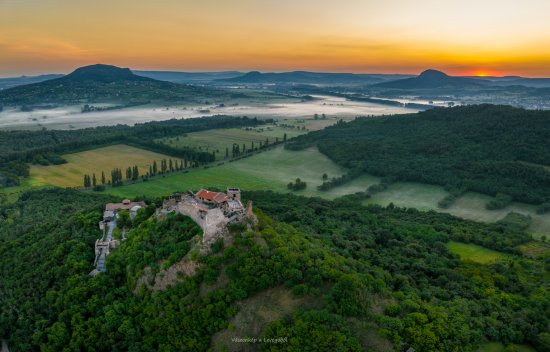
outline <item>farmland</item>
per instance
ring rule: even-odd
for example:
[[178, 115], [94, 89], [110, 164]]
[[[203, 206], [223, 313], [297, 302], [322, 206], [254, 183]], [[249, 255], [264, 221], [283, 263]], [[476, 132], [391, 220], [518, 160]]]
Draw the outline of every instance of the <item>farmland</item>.
[[279, 147], [233, 162], [226, 162], [222, 165], [170, 175], [163, 178], [157, 178], [146, 182], [108, 189], [109, 193], [121, 196], [130, 196], [147, 195], [152, 196], [167, 195], [175, 191], [207, 187], [224, 189], [228, 186], [234, 186], [249, 190], [257, 190], [268, 189], [278, 192], [287, 192], [286, 184], [299, 178], [309, 184], [305, 190], [295, 193], [305, 195], [320, 195], [315, 186], [322, 184], [322, 176], [324, 172], [331, 176], [340, 176], [344, 171], [315, 149], [309, 149], [298, 152], [291, 152]]
[[119, 168], [123, 170], [130, 166], [138, 165], [140, 174], [144, 174], [149, 171], [149, 167], [154, 161], [158, 161], [171, 158], [164, 155], [133, 147], [119, 144], [77, 153], [67, 154], [62, 157], [68, 162], [60, 165], [41, 166], [33, 165], [30, 172], [31, 176], [31, 183], [34, 185], [51, 185], [63, 187], [77, 187], [82, 186], [84, 174], [91, 174], [95, 173], [98, 180], [103, 170], [109, 180], [111, 170], [115, 168]]
[[217, 160], [225, 159], [226, 155], [226, 150], [231, 151], [234, 144], [238, 146], [242, 149], [244, 145], [247, 149], [256, 148], [267, 141], [271, 144], [277, 140], [282, 141], [285, 135], [289, 139], [307, 132], [296, 128], [286, 128], [273, 125], [263, 125], [265, 126], [256, 127], [224, 129], [218, 129], [191, 133], [183, 136], [170, 137], [157, 140], [157, 142], [167, 144], [173, 147], [190, 147], [202, 151], [211, 152], [215, 152]]
[[[279, 147], [234, 161], [218, 161], [216, 165], [190, 170], [186, 173], [169, 174], [164, 177], [156, 177], [144, 182], [108, 189], [107, 192], [121, 196], [132, 196], [147, 195], [152, 196], [167, 195], [175, 191], [208, 187], [223, 189], [230, 184], [248, 190], [261, 190], [268, 189], [278, 192], [288, 192], [286, 185], [297, 178], [307, 183], [307, 189], [295, 193], [307, 196], [318, 196], [331, 199], [341, 196], [367, 190], [369, 186], [380, 182], [379, 178], [367, 175], [362, 176], [336, 188], [322, 192], [316, 189], [322, 182], [322, 175], [326, 173], [330, 178], [342, 175], [346, 171], [334, 163], [314, 148], [298, 151], [290, 151]], [[363, 203], [386, 205], [392, 203], [397, 206], [446, 212], [459, 217], [484, 222], [495, 222], [503, 218], [511, 211], [531, 216], [531, 223], [528, 229], [536, 238], [550, 234], [550, 214], [537, 214], [534, 206], [514, 202], [502, 210], [487, 210], [485, 206], [491, 197], [475, 193], [467, 193], [461, 196], [447, 209], [438, 208], [438, 202], [446, 196], [447, 192], [440, 186], [406, 182], [396, 182], [383, 191], [375, 194]], [[83, 174], [96, 172], [97, 178], [103, 169], [109, 179], [110, 170], [116, 167], [123, 168], [137, 164], [142, 175], [146, 172], [153, 160], [159, 160], [170, 157], [124, 145], [117, 145], [78, 153], [63, 155], [68, 164], [52, 166], [31, 166], [31, 176], [16, 192], [22, 191], [36, 186], [51, 185], [66, 187], [77, 187], [82, 185]], [[286, 133], [289, 138], [300, 131], [271, 125], [252, 129], [225, 129], [191, 133], [179, 139], [172, 137], [165, 140], [177, 146], [194, 146], [205, 151], [219, 149], [218, 157], [225, 156], [225, 147], [234, 143], [249, 144], [253, 141], [265, 140], [265, 136], [275, 136]]]
[[[176, 191], [205, 187], [224, 188], [231, 185], [248, 190], [270, 189], [276, 192], [288, 192], [286, 185], [297, 178], [307, 183], [307, 189], [295, 193], [307, 196], [316, 196], [331, 199], [348, 194], [364, 191], [371, 185], [379, 183], [379, 178], [368, 175], [364, 175], [341, 186], [322, 192], [317, 190], [317, 186], [321, 184], [323, 172], [330, 177], [342, 175], [346, 172], [314, 148], [298, 151], [290, 151], [279, 147], [274, 149], [232, 162], [225, 162], [221, 165], [153, 179], [146, 182], [109, 189], [108, 192], [119, 196], [166, 195]], [[384, 191], [374, 195], [363, 203], [386, 205], [392, 203], [396, 206], [446, 212], [459, 217], [484, 222], [495, 222], [503, 218], [511, 211], [529, 215], [531, 219], [531, 224], [528, 230], [537, 238], [550, 235], [550, 214], [536, 214], [534, 206], [518, 203], [514, 203], [501, 210], [486, 210], [485, 205], [491, 197], [475, 193], [466, 193], [447, 209], [440, 209], [436, 204], [448, 194], [442, 187], [417, 183], [403, 182], [395, 182]]]

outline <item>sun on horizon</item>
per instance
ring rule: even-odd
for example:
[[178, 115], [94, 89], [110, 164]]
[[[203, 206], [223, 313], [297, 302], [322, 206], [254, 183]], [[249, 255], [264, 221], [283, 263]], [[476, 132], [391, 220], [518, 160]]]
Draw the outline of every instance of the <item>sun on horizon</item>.
[[477, 76], [494, 75], [493, 70], [505, 76], [550, 77], [548, 35], [550, 28], [546, 15], [550, 10], [550, 3], [539, 0], [526, 0], [522, 3], [496, 0], [476, 1], [472, 0], [452, 1], [418, 0], [414, 2], [399, 0], [383, 3], [372, 0], [274, 2], [266, 0], [248, 1], [235, 0], [221, 1], [178, 1], [138, 2], [127, 0], [108, 2], [85, 0], [72, 1], [54, 0], [0, 1], [0, 76], [28, 75], [46, 73], [66, 73], [73, 68], [96, 62], [110, 62], [122, 67], [144, 70], [201, 71], [239, 70], [244, 71], [290, 71], [294, 70], [365, 73], [416, 73], [428, 67], [439, 67], [450, 75], [473, 71], [478, 67], [487, 65], [491, 70], [475, 72]]

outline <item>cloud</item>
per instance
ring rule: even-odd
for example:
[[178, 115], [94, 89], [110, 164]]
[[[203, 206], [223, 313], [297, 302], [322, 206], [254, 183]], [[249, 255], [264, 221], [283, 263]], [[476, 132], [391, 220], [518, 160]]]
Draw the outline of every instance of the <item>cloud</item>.
[[30, 36], [26, 36], [25, 40], [19, 40], [11, 38], [0, 38], [0, 46], [9, 52], [22, 54], [25, 55], [33, 55], [55, 57], [70, 57], [77, 56], [79, 57], [92, 55], [93, 51], [86, 50], [65, 41], [53, 38]]

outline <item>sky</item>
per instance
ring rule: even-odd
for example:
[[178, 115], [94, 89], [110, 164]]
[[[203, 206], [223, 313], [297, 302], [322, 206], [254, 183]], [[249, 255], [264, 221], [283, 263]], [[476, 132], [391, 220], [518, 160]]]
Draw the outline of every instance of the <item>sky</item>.
[[312, 0], [159, 0], [150, 1], [130, 0], [0, 0], [0, 76], [30, 75], [44, 73], [67, 73], [80, 66], [101, 63], [146, 70], [205, 71], [237, 70], [284, 71], [299, 70], [368, 73], [419, 73], [428, 68], [439, 69], [454, 75], [519, 75], [531, 77], [550, 77], [550, 1], [544, 0]]

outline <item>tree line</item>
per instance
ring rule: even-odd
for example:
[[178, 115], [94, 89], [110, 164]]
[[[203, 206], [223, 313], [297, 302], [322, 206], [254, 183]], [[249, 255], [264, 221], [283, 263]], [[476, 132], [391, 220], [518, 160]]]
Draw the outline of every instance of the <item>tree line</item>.
[[[540, 205], [544, 203], [550, 203], [550, 172], [547, 167], [550, 163], [550, 112], [527, 110], [505, 106], [486, 105], [438, 108], [414, 114], [379, 117], [358, 118], [348, 123], [341, 122], [322, 130], [299, 136], [285, 146], [293, 151], [316, 145], [321, 152], [340, 165], [351, 170], [349, 174], [340, 178], [327, 181], [320, 189], [325, 189], [345, 183], [363, 172], [382, 177], [391, 177], [396, 180], [418, 182], [441, 185], [454, 190], [477, 192], [499, 197], [489, 208], [501, 207], [511, 200]], [[445, 205], [450, 202], [454, 198], [449, 198]]]
[[155, 160], [149, 165], [149, 169], [145, 173], [141, 174], [138, 165], [128, 166], [125, 170], [124, 176], [121, 168], [115, 168], [111, 170], [109, 180], [105, 175], [104, 171], [101, 171], [101, 175], [99, 179], [96, 177], [96, 173], [88, 174], [83, 174], [83, 184], [84, 188], [92, 188], [99, 191], [104, 189], [104, 186], [118, 186], [122, 185], [124, 181], [136, 181], [140, 179], [145, 180], [153, 176], [166, 174], [177, 171], [182, 171], [187, 168], [200, 166], [198, 162], [192, 162], [187, 160], [167, 159], [162, 159], [159, 163]]
[[224, 116], [215, 116], [193, 119], [177, 119], [140, 123], [133, 126], [123, 125], [98, 127], [74, 130], [7, 131], [0, 131], [0, 187], [14, 186], [20, 183], [21, 178], [28, 177], [29, 171], [29, 163], [44, 165], [64, 163], [61, 153], [76, 152], [110, 144], [123, 143], [178, 158], [189, 160], [195, 163], [206, 163], [214, 161], [214, 156], [210, 153], [195, 150], [191, 148], [175, 148], [155, 141], [159, 138], [180, 135], [187, 133], [218, 128], [235, 128], [247, 126], [256, 126], [273, 120], [259, 120], [255, 118]]

